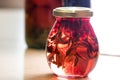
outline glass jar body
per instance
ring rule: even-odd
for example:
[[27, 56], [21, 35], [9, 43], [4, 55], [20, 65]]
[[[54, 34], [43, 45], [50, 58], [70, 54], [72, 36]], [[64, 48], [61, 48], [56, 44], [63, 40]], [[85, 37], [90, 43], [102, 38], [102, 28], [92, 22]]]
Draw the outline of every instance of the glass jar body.
[[64, 18], [56, 17], [56, 21], [48, 36], [46, 49], [47, 51], [47, 57], [48, 63], [50, 67], [55, 74], [59, 76], [66, 77], [84, 77], [88, 75], [91, 70], [95, 67], [98, 58], [99, 52], [99, 48], [97, 39], [92, 27], [90, 23], [89, 18]]
[[44, 49], [45, 47], [45, 45], [48, 33], [49, 33], [50, 27], [51, 29], [53, 22], [54, 24], [55, 19], [52, 15], [52, 10], [57, 7], [62, 6], [62, 0], [51, 0], [53, 1], [49, 0], [26, 0], [25, 5], [26, 3], [25, 8], [25, 33], [26, 37], [25, 35], [26, 42], [29, 48], [37, 48], [41, 49], [39, 48]]

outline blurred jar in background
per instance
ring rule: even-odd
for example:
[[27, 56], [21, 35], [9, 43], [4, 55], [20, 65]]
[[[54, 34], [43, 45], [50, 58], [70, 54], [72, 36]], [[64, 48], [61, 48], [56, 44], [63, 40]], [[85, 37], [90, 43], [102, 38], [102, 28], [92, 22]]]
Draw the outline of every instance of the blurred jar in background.
[[28, 47], [31, 48], [44, 49], [45, 47], [46, 41], [49, 31], [55, 20], [55, 19], [52, 15], [52, 11], [54, 8], [62, 6], [62, 0], [26, 0], [25, 5], [25, 29], [26, 27], [25, 32], [25, 36], [26, 42]]

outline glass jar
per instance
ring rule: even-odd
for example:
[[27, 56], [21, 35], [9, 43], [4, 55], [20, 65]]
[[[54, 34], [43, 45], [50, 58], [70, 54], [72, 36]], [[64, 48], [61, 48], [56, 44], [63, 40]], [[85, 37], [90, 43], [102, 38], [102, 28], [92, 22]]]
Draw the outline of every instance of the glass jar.
[[45, 47], [47, 36], [49, 32], [50, 28], [51, 29], [53, 22], [54, 24], [55, 19], [52, 15], [52, 11], [54, 8], [62, 6], [62, 0], [26, 0], [25, 5], [26, 3], [25, 7], [26, 5], [25, 10], [25, 37], [27, 45], [29, 48], [33, 48], [44, 49]]
[[90, 73], [88, 72], [92, 71], [96, 64], [98, 58], [99, 52], [99, 48], [97, 39], [90, 22], [90, 17], [92, 16], [92, 12], [89, 8], [79, 7], [59, 7], [55, 9], [54, 8], [53, 13], [56, 18], [56, 20], [48, 36], [46, 48], [47, 56], [48, 63], [50, 67], [55, 74], [59, 76], [66, 77], [85, 77]]

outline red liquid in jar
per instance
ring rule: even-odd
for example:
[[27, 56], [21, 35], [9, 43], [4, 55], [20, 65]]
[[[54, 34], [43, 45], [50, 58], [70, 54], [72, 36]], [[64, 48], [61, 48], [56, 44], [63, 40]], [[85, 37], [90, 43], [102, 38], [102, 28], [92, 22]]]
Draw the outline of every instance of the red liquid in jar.
[[48, 63], [50, 67], [53, 71], [53, 72], [59, 76], [68, 77], [83, 77], [87, 76], [90, 71], [95, 67], [98, 57], [98, 52], [99, 52], [98, 48], [98, 44], [96, 36], [94, 32], [90, 23], [89, 22], [89, 18], [57, 18], [57, 19], [54, 26], [53, 27], [48, 37], [47, 42], [47, 55]]

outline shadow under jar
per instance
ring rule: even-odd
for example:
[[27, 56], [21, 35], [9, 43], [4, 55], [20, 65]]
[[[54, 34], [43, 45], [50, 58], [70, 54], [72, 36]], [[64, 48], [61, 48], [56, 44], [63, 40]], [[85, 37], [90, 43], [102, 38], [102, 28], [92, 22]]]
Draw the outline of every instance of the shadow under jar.
[[79, 77], [85, 77], [90, 73], [88, 72], [92, 71], [96, 64], [98, 58], [99, 52], [99, 48], [97, 39], [91, 24], [90, 21], [90, 17], [91, 17], [93, 13], [92, 12], [89, 8], [79, 7], [59, 7], [53, 10], [53, 14], [56, 18], [56, 20], [48, 36], [46, 48], [47, 56], [48, 63], [53, 72], [58, 76], [65, 77], [70, 77], [74, 78]]

